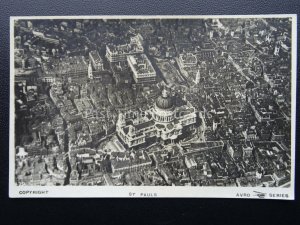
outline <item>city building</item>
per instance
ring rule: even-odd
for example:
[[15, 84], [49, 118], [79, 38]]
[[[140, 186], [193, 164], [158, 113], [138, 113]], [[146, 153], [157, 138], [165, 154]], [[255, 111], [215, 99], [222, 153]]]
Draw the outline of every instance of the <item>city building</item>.
[[75, 56], [73, 57], [67, 57], [61, 60], [56, 60], [54, 59], [50, 61], [46, 62], [42, 64], [43, 77], [47, 80], [44, 81], [54, 82], [57, 77], [60, 77], [64, 79], [68, 79], [70, 82], [87, 78], [88, 76], [88, 63], [83, 56]]
[[183, 54], [180, 54], [178, 60], [179, 67], [182, 69], [186, 68], [195, 67], [197, 64], [197, 59], [196, 55], [195, 55], [192, 53], [187, 53]]
[[89, 53], [89, 59], [94, 70], [99, 71], [103, 70], [103, 61], [99, 54], [97, 50], [95, 50], [90, 52]]
[[125, 116], [120, 112], [116, 129], [119, 137], [129, 148], [143, 144], [148, 143], [150, 139], [159, 140], [166, 142], [173, 142], [178, 139], [182, 135], [184, 131], [189, 131], [193, 130], [196, 123], [197, 114], [195, 108], [189, 103], [170, 95], [164, 88], [162, 95], [157, 98], [153, 107], [149, 110], [144, 112], [145, 116], [137, 115], [137, 118], [125, 119]]
[[138, 171], [142, 169], [149, 169], [151, 166], [152, 162], [148, 155], [143, 151], [138, 151], [140, 152], [132, 153], [128, 156], [126, 154], [122, 154], [125, 156], [123, 157], [118, 156], [113, 159], [111, 164], [112, 170], [113, 173], [120, 172], [131, 172]]
[[39, 38], [48, 43], [58, 45], [60, 43], [59, 39], [56, 39], [58, 38], [54, 36], [49, 34], [45, 34], [42, 32], [37, 30], [33, 30], [32, 33], [35, 36]]
[[109, 62], [113, 62], [126, 61], [128, 57], [126, 56], [145, 52], [141, 42], [139, 38], [131, 38], [130, 43], [119, 45], [112, 44], [108, 44], [106, 47], [106, 58], [107, 58]]
[[137, 55], [132, 55], [127, 57], [128, 64], [132, 71], [133, 75], [133, 79], [134, 79], [136, 83], [144, 83], [155, 82], [156, 80], [156, 72], [153, 67], [151, 63], [145, 54], [141, 54]]

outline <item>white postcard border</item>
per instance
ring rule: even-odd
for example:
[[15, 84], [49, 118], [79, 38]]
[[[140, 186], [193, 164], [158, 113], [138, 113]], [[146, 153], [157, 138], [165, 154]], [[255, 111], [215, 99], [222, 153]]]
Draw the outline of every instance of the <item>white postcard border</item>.
[[[14, 198], [95, 198], [99, 197], [104, 198], [112, 197], [129, 198], [174, 198], [227, 198], [272, 199], [294, 200], [295, 170], [295, 151], [296, 129], [296, 103], [297, 69], [297, 14], [269, 14], [265, 15], [178, 15], [119, 15], [83, 16], [10, 16], [10, 106], [9, 129], [9, 197]], [[15, 20], [24, 19], [121, 19], [174, 19], [178, 18], [185, 19], [218, 18], [285, 18], [288, 17], [292, 18], [292, 44], [291, 42], [292, 49], [291, 56], [292, 54], [291, 93], [292, 102], [291, 115], [291, 178], [290, 187], [286, 188], [275, 187], [208, 187], [172, 186], [17, 186], [14, 181], [15, 165], [15, 146], [14, 142], [15, 128], [15, 121], [14, 114], [15, 110], [14, 103], [14, 51], [14, 28], [13, 24]]]

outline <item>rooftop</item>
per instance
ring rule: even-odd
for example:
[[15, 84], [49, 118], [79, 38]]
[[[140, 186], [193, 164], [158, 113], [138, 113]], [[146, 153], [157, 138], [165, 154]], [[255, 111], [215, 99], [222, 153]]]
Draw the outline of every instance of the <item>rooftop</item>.
[[155, 71], [151, 63], [145, 54], [137, 54], [139, 55], [134, 55], [128, 56], [127, 60], [128, 60], [130, 66], [134, 73], [135, 73], [138, 75], [153, 73], [155, 73]]

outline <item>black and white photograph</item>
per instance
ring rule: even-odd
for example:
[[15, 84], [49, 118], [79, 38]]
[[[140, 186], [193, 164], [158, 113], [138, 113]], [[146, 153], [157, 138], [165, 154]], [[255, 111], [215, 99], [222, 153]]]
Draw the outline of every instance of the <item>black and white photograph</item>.
[[29, 197], [158, 197], [189, 197], [279, 199], [288, 200], [294, 199], [295, 135], [296, 105], [296, 60], [297, 54], [296, 15], [273, 15], [223, 16], [83, 16], [11, 17], [10, 24], [10, 94], [10, 197], [24, 198]]

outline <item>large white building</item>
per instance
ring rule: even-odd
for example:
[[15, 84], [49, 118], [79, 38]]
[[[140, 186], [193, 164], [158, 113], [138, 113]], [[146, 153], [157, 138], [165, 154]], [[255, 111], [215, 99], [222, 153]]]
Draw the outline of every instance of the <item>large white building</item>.
[[133, 73], [133, 79], [134, 79], [136, 83], [142, 83], [155, 82], [156, 80], [156, 72], [153, 67], [151, 63], [145, 54], [141, 54], [137, 55], [132, 55], [127, 57], [128, 64], [131, 69]]
[[109, 44], [106, 47], [106, 58], [107, 58], [109, 62], [120, 62], [125, 61], [127, 60], [127, 56], [130, 55], [142, 53], [144, 52], [144, 49], [142, 45], [143, 42], [139, 35], [136, 36], [131, 38], [130, 43], [121, 45]]
[[58, 45], [60, 41], [57, 39], [58, 38], [51, 35], [47, 35], [46, 33], [46, 35], [42, 32], [34, 30], [33, 29], [32, 34], [36, 37], [38, 37], [47, 42], [51, 44], [53, 44]]
[[103, 70], [103, 61], [100, 56], [97, 50], [93, 50], [95, 51], [90, 51], [89, 54], [89, 59], [94, 70], [99, 71]]
[[129, 148], [151, 142], [151, 140], [166, 142], [173, 142], [181, 136], [183, 132], [193, 130], [196, 122], [197, 113], [194, 107], [189, 102], [185, 102], [172, 96], [165, 90], [163, 90], [162, 95], [158, 97], [153, 107], [149, 110], [145, 112], [143, 116], [137, 116], [136, 118], [126, 119], [122, 113], [119, 114], [119, 118], [116, 127], [117, 133], [120, 138]]

